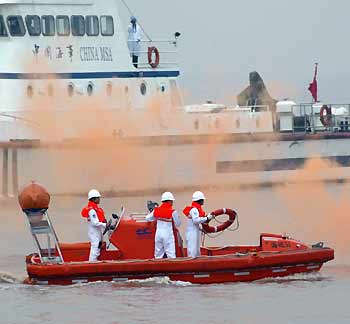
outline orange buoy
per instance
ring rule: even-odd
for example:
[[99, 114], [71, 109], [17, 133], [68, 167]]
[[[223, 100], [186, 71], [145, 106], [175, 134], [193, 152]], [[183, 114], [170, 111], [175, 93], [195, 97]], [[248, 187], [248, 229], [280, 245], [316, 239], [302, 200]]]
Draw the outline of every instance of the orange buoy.
[[46, 189], [42, 186], [34, 182], [24, 187], [19, 194], [18, 198], [20, 206], [21, 206], [22, 210], [33, 210], [48, 209], [50, 201], [50, 196]]
[[211, 213], [212, 215], [217, 216], [223, 215], [227, 215], [229, 216], [228, 220], [219, 226], [211, 226], [207, 224], [202, 224], [202, 228], [206, 234], [211, 233], [218, 233], [223, 231], [230, 227], [234, 222], [237, 216], [237, 214], [234, 210], [230, 209], [223, 208], [215, 211]]
[[[154, 69], [158, 67], [160, 62], [160, 55], [159, 50], [155, 47], [153, 46], [148, 48], [148, 62], [150, 66]], [[153, 54], [155, 54], [155, 60], [153, 60]]]

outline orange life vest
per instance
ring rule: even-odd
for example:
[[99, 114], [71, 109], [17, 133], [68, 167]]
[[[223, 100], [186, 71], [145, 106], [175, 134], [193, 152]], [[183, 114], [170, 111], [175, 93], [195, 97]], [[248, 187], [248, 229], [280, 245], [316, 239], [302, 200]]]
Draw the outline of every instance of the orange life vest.
[[81, 213], [82, 217], [87, 218], [89, 222], [89, 213], [91, 210], [95, 210], [97, 214], [100, 223], [101, 222], [105, 223], [107, 222], [105, 216], [103, 209], [101, 208], [95, 203], [91, 201], [89, 201], [88, 206], [82, 209]]
[[167, 203], [162, 203], [161, 206], [155, 208], [153, 214], [156, 220], [158, 220], [168, 222], [172, 222], [174, 209], [173, 209], [171, 204], [166, 202]]
[[200, 217], [204, 217], [206, 216], [206, 212], [203, 210], [201, 205], [196, 202], [192, 202], [192, 205], [190, 206], [185, 207], [185, 209], [183, 211], [184, 215], [190, 219], [191, 219], [190, 212], [193, 208], [196, 208], [198, 210], [199, 214]]

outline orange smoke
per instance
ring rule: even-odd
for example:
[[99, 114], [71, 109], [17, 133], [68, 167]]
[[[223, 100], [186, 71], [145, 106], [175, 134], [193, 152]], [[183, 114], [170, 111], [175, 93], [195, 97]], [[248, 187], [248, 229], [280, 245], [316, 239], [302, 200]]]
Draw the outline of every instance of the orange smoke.
[[330, 246], [335, 248], [338, 260], [342, 261], [349, 260], [350, 246], [349, 231], [350, 233], [350, 223], [348, 219], [350, 212], [350, 185], [342, 185], [334, 186], [326, 182], [314, 181], [316, 179], [322, 179], [323, 174], [328, 169], [330, 165], [322, 160], [318, 159], [308, 160], [304, 168], [293, 175], [293, 185], [274, 188], [275, 193], [285, 209], [284, 213], [289, 214], [289, 222], [285, 232], [294, 232], [295, 235], [302, 236], [309, 241], [323, 240]]

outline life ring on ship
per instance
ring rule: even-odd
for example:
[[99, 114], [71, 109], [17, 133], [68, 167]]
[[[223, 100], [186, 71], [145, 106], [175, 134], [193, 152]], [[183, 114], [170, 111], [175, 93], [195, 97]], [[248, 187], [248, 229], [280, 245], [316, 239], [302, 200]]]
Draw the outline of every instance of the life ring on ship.
[[211, 213], [213, 216], [228, 215], [229, 219], [225, 222], [222, 224], [218, 226], [211, 226], [207, 223], [202, 224], [202, 228], [203, 230], [206, 234], [211, 233], [218, 233], [223, 231], [230, 227], [235, 221], [237, 216], [237, 214], [234, 210], [230, 209], [223, 208], [215, 211]]
[[[149, 47], [148, 50], [148, 62], [150, 66], [154, 69], [158, 67], [160, 62], [160, 55], [159, 50], [155, 47]], [[155, 61], [153, 61], [153, 54], [155, 54]]]
[[331, 107], [326, 106], [328, 105], [324, 105], [321, 107], [320, 114], [320, 120], [322, 124], [326, 127], [327, 127], [331, 126], [332, 122], [332, 111]]

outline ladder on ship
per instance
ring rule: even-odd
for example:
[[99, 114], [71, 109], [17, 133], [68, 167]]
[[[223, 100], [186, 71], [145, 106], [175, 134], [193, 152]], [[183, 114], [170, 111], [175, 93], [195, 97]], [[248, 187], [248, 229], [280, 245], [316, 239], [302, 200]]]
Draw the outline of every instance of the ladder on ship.
[[32, 236], [37, 247], [39, 256], [42, 263], [64, 263], [64, 261], [60, 247], [58, 238], [50, 218], [46, 209], [40, 210], [24, 210], [25, 215], [26, 214]]

